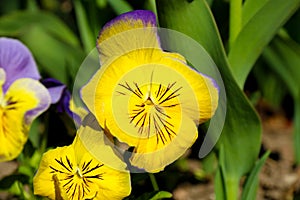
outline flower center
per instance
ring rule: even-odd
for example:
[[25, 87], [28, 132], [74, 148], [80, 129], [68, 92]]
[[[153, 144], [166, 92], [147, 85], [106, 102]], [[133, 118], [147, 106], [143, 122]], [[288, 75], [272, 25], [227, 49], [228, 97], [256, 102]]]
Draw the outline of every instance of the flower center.
[[62, 185], [70, 199], [83, 199], [83, 198], [91, 195], [91, 192], [96, 192], [91, 190], [91, 186], [93, 185], [95, 181], [103, 180], [102, 175], [103, 177], [103, 172], [99, 172], [103, 164], [96, 164], [91, 160], [87, 162], [83, 162], [81, 166], [74, 167], [70, 160], [66, 155], [65, 159], [61, 158], [59, 159], [55, 159], [56, 165], [50, 166], [51, 172], [49, 173], [58, 174], [58, 179]]
[[144, 138], [148, 138], [155, 135], [157, 144], [161, 142], [163, 144], [171, 141], [174, 136], [176, 136], [180, 122], [181, 116], [181, 108], [179, 100], [180, 91], [183, 87], [177, 86], [176, 82], [170, 83], [166, 85], [153, 83], [149, 83], [142, 85], [134, 82], [131, 84], [127, 82], [123, 83], [119, 83], [116, 92], [119, 94], [129, 97], [128, 108], [129, 124], [132, 124], [137, 130], [137, 137]]
[[143, 103], [149, 106], [151, 105], [155, 105], [154, 104], [150, 97], [148, 97], [148, 99]]

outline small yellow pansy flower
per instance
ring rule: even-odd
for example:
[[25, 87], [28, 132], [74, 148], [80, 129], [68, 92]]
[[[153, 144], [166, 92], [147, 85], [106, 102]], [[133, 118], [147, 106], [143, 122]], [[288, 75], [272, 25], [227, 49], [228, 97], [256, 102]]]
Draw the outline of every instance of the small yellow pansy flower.
[[[105, 139], [101, 130], [92, 123], [89, 125], [82, 125], [79, 129], [73, 143], [69, 146], [60, 147], [50, 150], [43, 155], [38, 171], [33, 180], [34, 190], [34, 194], [48, 197], [51, 199], [75, 199], [87, 199], [102, 200], [111, 199], [113, 200], [122, 199], [130, 194], [131, 190], [130, 179], [130, 174], [125, 170], [126, 166], [115, 154], [110, 146], [104, 144]], [[103, 161], [99, 161], [86, 149], [81, 140], [81, 137], [85, 137], [86, 134], [92, 137], [94, 136], [98, 138], [98, 145], [91, 147], [94, 152], [102, 153]], [[124, 170], [120, 171], [109, 166], [107, 162], [111, 163], [112, 161], [118, 165], [117, 168]]]
[[96, 117], [100, 125], [120, 141], [134, 147], [134, 151], [130, 159], [131, 164], [150, 172], [159, 171], [182, 155], [195, 141], [198, 135], [197, 126], [212, 117], [218, 105], [218, 87], [213, 79], [196, 71], [188, 66], [184, 57], [176, 53], [165, 52], [161, 48], [157, 32], [155, 16], [152, 12], [138, 10], [121, 15], [104, 26], [98, 38], [97, 45], [100, 56], [101, 67], [90, 81], [82, 90], [82, 98], [89, 109]]

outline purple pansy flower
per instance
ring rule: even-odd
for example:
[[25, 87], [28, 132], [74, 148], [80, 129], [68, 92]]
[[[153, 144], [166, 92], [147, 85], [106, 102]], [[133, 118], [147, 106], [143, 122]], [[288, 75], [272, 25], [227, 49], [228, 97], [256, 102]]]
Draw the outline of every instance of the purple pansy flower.
[[49, 107], [51, 100], [48, 90], [39, 82], [40, 76], [36, 64], [32, 55], [26, 46], [25, 46], [19, 41], [15, 39], [5, 38], [0, 38], [0, 123], [0, 162], [15, 159], [20, 153], [28, 138], [28, 134], [32, 121]]

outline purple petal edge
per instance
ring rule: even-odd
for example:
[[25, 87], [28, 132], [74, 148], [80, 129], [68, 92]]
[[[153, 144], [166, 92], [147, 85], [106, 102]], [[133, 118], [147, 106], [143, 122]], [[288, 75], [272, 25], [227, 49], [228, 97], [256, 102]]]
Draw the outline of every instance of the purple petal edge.
[[18, 40], [9, 38], [1, 37], [0, 40], [0, 67], [4, 69], [6, 73], [6, 81], [3, 87], [4, 92], [7, 91], [8, 87], [16, 80], [20, 78], [31, 78], [36, 80], [40, 79], [40, 75], [34, 59], [31, 53], [27, 47], [22, 43]]
[[156, 18], [155, 14], [151, 11], [147, 10], [135, 10], [133, 11], [127, 12], [120, 15], [106, 23], [101, 30], [98, 37], [101, 37], [102, 32], [109, 28], [120, 21], [137, 20], [141, 20], [145, 23], [143, 24], [152, 24], [153, 28], [157, 26]]
[[41, 80], [41, 82], [48, 90], [50, 94], [51, 98], [51, 103], [54, 104], [58, 102], [61, 98], [66, 87], [64, 84], [57, 80], [52, 78], [48, 78]]

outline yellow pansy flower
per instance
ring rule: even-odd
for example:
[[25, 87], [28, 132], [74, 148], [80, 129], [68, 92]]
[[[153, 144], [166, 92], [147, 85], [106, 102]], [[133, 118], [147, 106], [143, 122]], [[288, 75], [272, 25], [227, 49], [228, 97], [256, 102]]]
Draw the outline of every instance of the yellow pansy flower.
[[134, 147], [134, 151], [130, 159], [131, 164], [150, 172], [159, 171], [182, 155], [195, 141], [197, 137], [197, 126], [212, 117], [218, 105], [218, 87], [213, 79], [196, 71], [187, 65], [185, 58], [179, 54], [166, 52], [161, 49], [156, 26], [155, 15], [149, 11], [138, 10], [121, 15], [104, 26], [98, 38], [97, 45], [100, 56], [101, 67], [89, 82], [82, 90], [82, 97], [84, 102], [97, 119], [100, 125], [120, 141]]
[[[101, 130], [92, 123], [89, 125], [82, 125], [79, 129], [73, 143], [69, 146], [60, 147], [50, 150], [43, 155], [38, 171], [33, 180], [34, 190], [34, 194], [48, 197], [51, 199], [77, 199], [92, 199], [97, 200], [116, 199], [122, 199], [130, 194], [131, 190], [130, 179], [130, 174], [125, 170], [126, 166], [115, 154], [110, 146], [104, 144], [105, 139]], [[93, 151], [101, 153], [103, 157], [102, 162], [94, 157], [86, 148], [81, 141], [81, 137], [85, 138], [85, 135], [94, 136], [98, 138], [98, 145], [91, 147]], [[111, 160], [118, 165], [117, 169], [110, 167], [107, 162], [111, 163]], [[121, 171], [117, 170], [119, 169], [124, 169]]]

